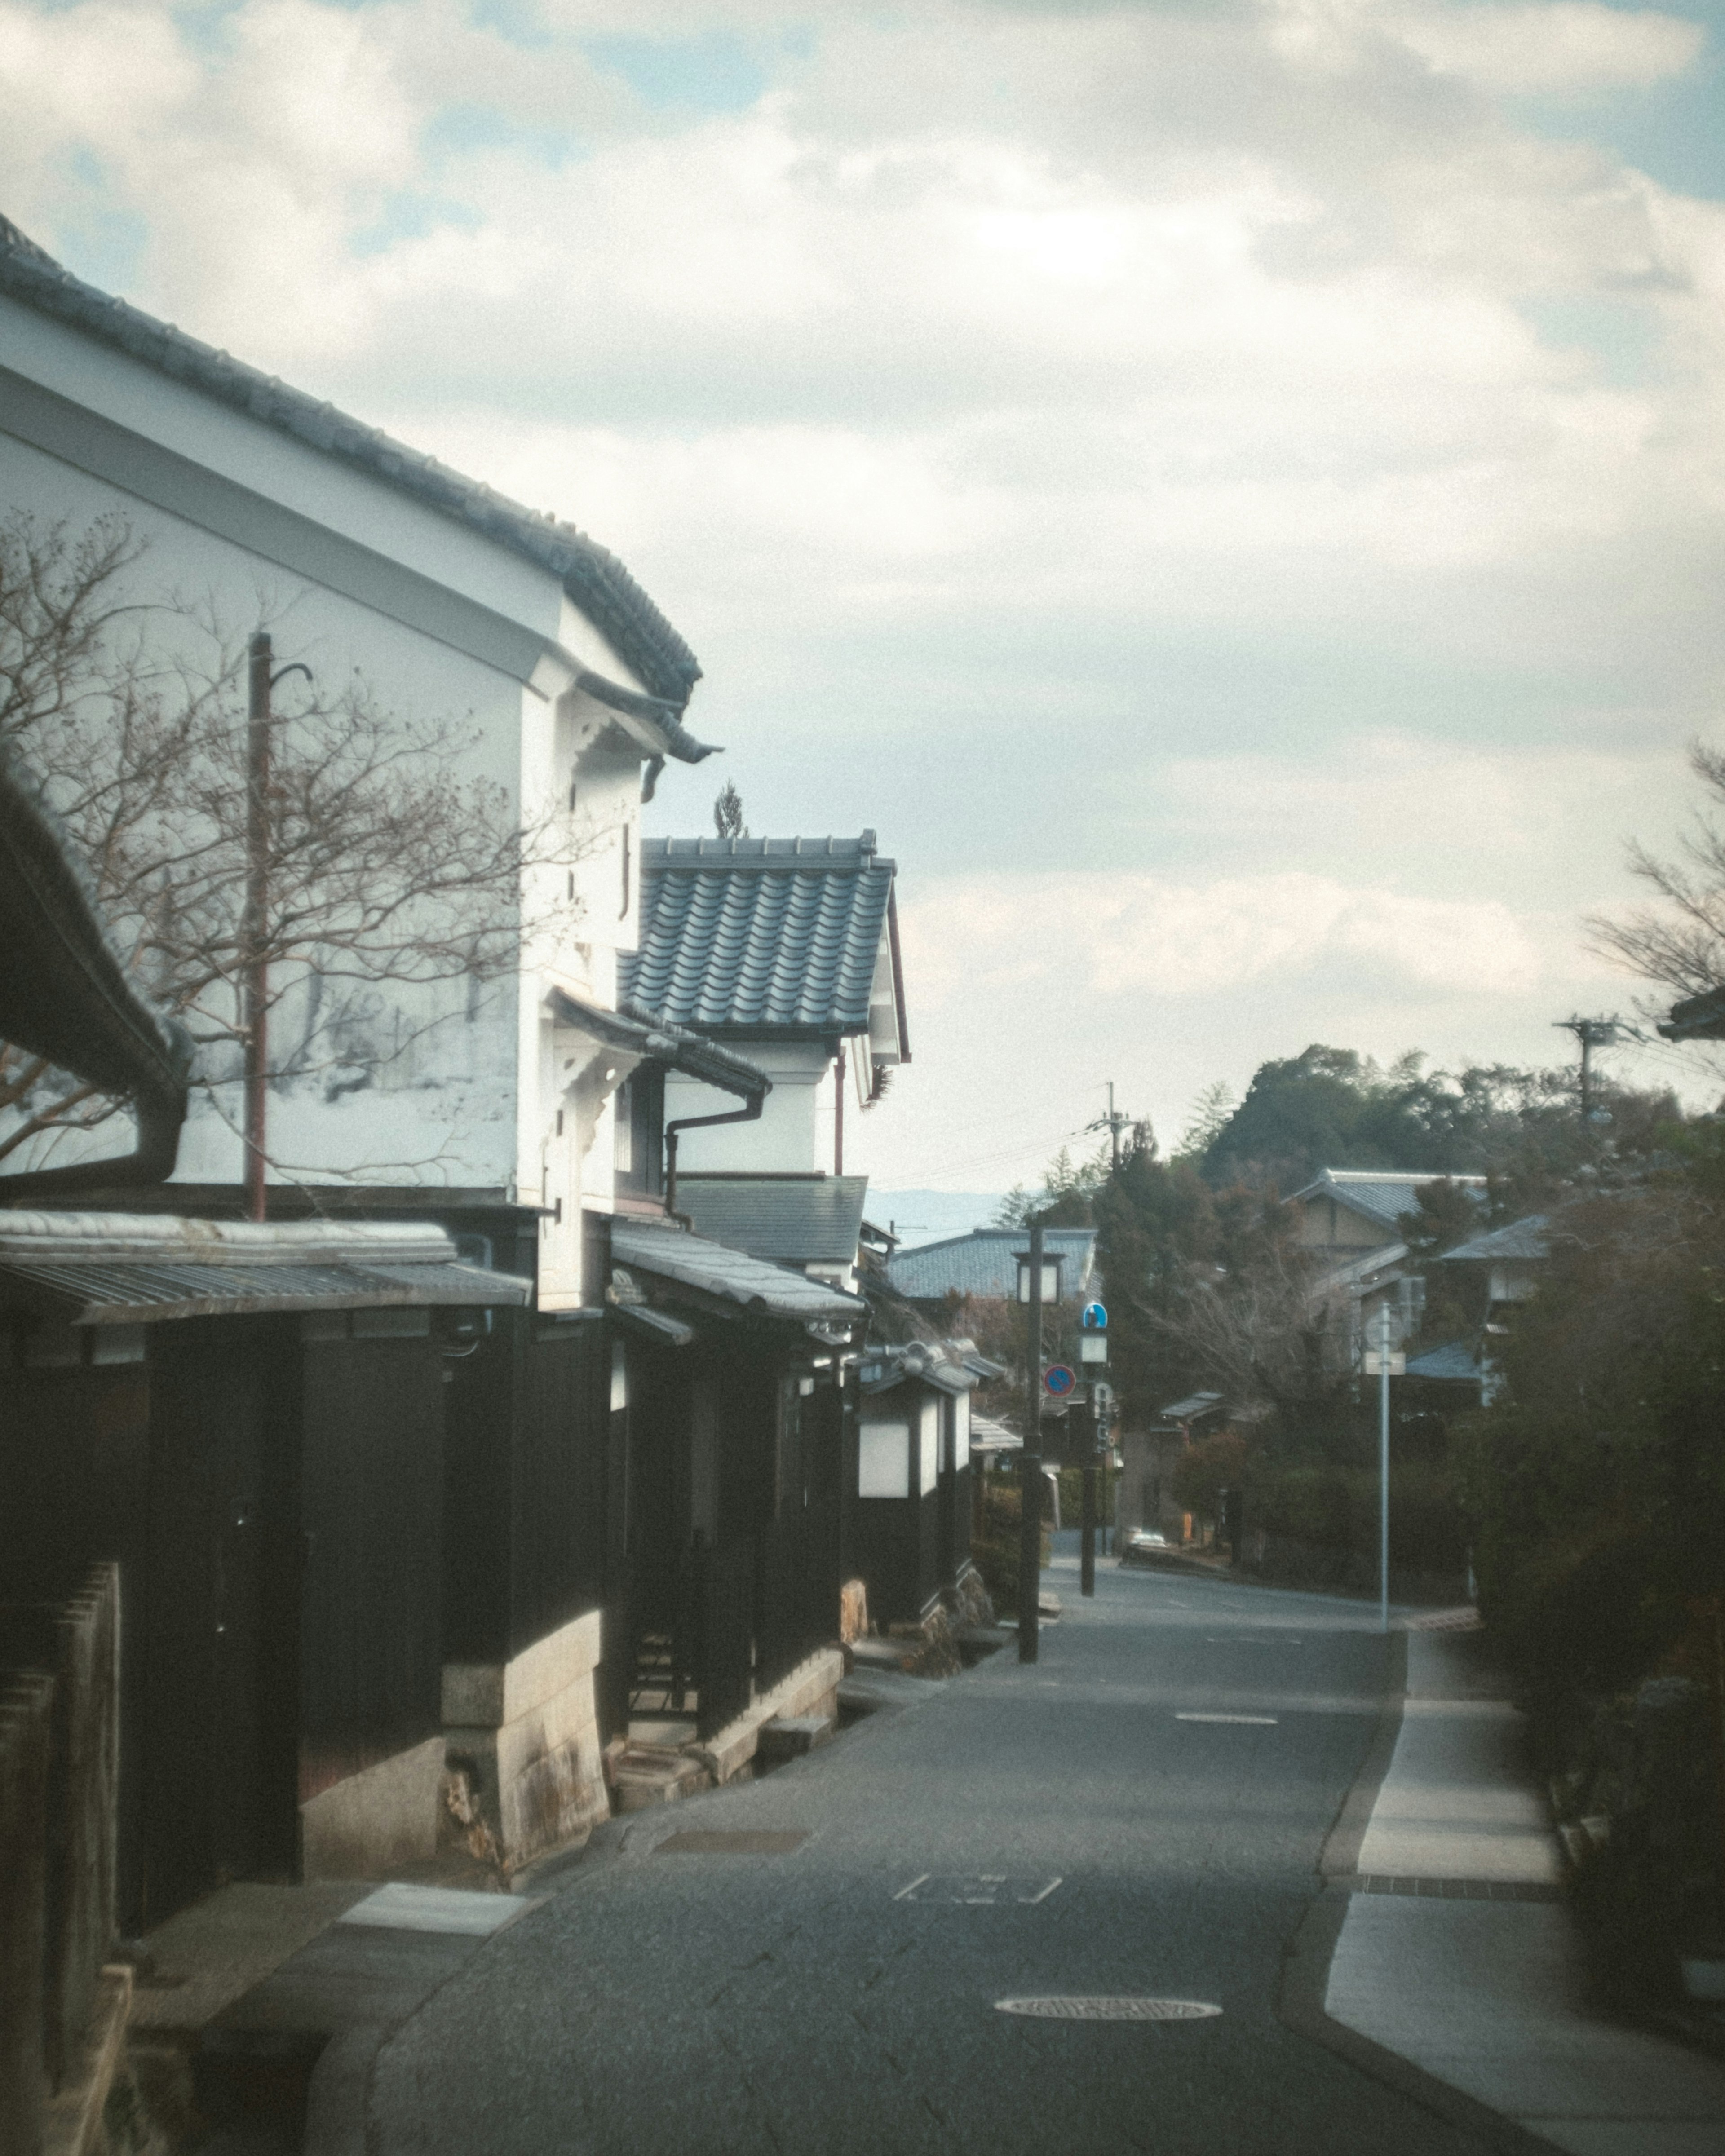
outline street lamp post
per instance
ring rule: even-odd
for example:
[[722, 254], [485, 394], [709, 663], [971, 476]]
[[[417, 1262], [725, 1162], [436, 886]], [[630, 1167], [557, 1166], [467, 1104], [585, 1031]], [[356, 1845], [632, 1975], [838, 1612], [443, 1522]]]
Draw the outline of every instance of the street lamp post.
[[1379, 1511], [1380, 1633], [1388, 1633], [1389, 1553], [1389, 1389], [1391, 1366], [1391, 1315], [1387, 1298], [1379, 1304], [1379, 1456], [1380, 1502]]
[[1029, 1235], [1027, 1363], [1024, 1435], [1020, 1461], [1021, 1516], [1019, 1571], [1019, 1657], [1020, 1663], [1035, 1663], [1039, 1655], [1039, 1610], [1042, 1462], [1040, 1445], [1043, 1378], [1041, 1364], [1044, 1231], [1040, 1224], [1032, 1226]]

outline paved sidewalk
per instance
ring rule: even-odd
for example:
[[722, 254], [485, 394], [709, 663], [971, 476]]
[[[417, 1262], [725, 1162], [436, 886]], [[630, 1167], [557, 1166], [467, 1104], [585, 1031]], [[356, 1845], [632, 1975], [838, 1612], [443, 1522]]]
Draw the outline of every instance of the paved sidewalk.
[[1556, 1836], [1521, 1760], [1521, 1718], [1496, 1690], [1466, 1635], [1410, 1631], [1407, 1697], [1399, 1737], [1358, 1853], [1356, 1884], [1332, 1959], [1325, 2007], [1330, 2018], [1573, 2156], [1725, 2156], [1725, 2069], [1677, 2046], [1601, 2019], [1584, 2002], [1579, 1941], [1571, 1914], [1558, 1897], [1562, 1871]]

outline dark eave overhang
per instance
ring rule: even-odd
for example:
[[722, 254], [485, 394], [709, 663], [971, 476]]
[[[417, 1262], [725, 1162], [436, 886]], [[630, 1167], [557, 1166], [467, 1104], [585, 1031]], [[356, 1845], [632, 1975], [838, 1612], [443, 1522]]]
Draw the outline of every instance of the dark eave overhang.
[[138, 993], [106, 939], [94, 906], [25, 773], [14, 761], [0, 756], [0, 1038], [134, 1107], [139, 1136], [131, 1157], [8, 1175], [0, 1168], [0, 1202], [80, 1191], [98, 1182], [117, 1186], [162, 1181], [172, 1171], [187, 1108], [190, 1045], [181, 1030], [157, 1014]]
[[620, 1011], [606, 1010], [557, 988], [552, 990], [552, 1010], [558, 1021], [625, 1054], [662, 1063], [717, 1089], [747, 1100], [762, 1100], [773, 1087], [767, 1075], [739, 1056], [730, 1055], [710, 1040], [629, 1005]]
[[1678, 1042], [1725, 1040], [1725, 987], [1706, 991], [1683, 999], [1672, 1007], [1667, 1018], [1657, 1024], [1656, 1030], [1663, 1038]]

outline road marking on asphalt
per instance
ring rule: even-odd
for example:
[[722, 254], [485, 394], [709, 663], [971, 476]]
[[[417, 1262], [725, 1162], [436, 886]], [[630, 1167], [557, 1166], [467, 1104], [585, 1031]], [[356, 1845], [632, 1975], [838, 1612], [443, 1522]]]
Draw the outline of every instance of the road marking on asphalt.
[[1207, 1644], [1230, 1644], [1273, 1649], [1289, 1646], [1297, 1646], [1304, 1645], [1302, 1639], [1265, 1639], [1236, 1635], [1204, 1636]]
[[1178, 2021], [1220, 2017], [1223, 2009], [1212, 2003], [1183, 1999], [1128, 1996], [1058, 1995], [999, 1999], [994, 2002], [996, 2011], [1034, 2018], [1101, 2021]]
[[899, 1901], [979, 1907], [1015, 1905], [1034, 1907], [1046, 1900], [1063, 1881], [1060, 1875], [1047, 1879], [1005, 1875], [942, 1875], [922, 1874], [896, 1892], [891, 1898]]
[[1246, 1726], [1278, 1726], [1278, 1717], [1214, 1712], [1177, 1712], [1175, 1719], [1189, 1722]]

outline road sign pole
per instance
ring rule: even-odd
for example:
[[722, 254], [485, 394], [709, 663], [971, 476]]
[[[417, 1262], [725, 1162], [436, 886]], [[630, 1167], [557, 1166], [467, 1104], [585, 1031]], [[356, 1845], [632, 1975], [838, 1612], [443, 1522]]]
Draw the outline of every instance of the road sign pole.
[[1020, 1466], [1021, 1517], [1019, 1572], [1019, 1657], [1020, 1663], [1036, 1663], [1039, 1653], [1039, 1612], [1042, 1463], [1040, 1445], [1043, 1379], [1041, 1366], [1043, 1229], [1039, 1224], [1030, 1229], [1029, 1265], [1029, 1308], [1025, 1423]]
[[1096, 1444], [1098, 1418], [1095, 1400], [1095, 1385], [1086, 1387], [1088, 1399], [1083, 1435], [1086, 1440], [1082, 1466], [1082, 1524], [1081, 1576], [1081, 1595], [1093, 1598], [1096, 1589], [1096, 1543], [1097, 1520], [1097, 1480]]
[[1391, 1317], [1387, 1299], [1379, 1305], [1380, 1426], [1379, 1430], [1380, 1509], [1380, 1632], [1388, 1633], [1389, 1550], [1389, 1394], [1391, 1351]]

